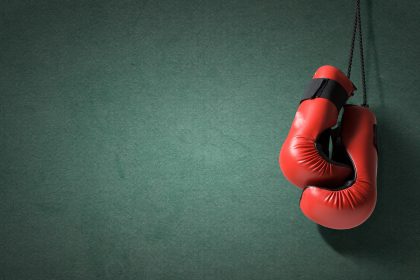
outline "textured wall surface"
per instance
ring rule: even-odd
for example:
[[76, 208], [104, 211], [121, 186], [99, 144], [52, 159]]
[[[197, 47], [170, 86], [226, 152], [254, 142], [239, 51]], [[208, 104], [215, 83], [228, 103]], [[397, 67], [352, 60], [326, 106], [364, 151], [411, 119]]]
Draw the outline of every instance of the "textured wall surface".
[[[80, 1], [0, 1], [0, 279], [152, 279], [420, 279], [420, 190], [419, 186], [420, 146], [419, 118], [420, 1], [362, 1], [370, 107], [377, 115], [380, 156], [378, 180], [379, 197], [376, 210], [369, 221], [353, 231], [331, 231], [317, 227], [301, 214], [298, 203], [301, 192], [286, 181], [279, 170], [277, 157], [306, 84], [317, 67], [324, 64], [346, 67], [353, 15], [353, 1], [236, 1], [232, 0], [214, 1]], [[359, 66], [356, 60], [353, 75], [360, 89]], [[361, 103], [360, 91], [349, 102]]]

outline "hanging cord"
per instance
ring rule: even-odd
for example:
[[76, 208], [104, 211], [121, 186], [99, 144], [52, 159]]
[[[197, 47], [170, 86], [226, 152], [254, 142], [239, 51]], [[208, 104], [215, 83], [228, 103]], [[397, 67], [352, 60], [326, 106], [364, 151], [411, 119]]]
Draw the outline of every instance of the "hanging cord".
[[358, 15], [359, 1], [357, 0], [356, 2], [355, 11], [354, 22], [352, 34], [351, 44], [348, 62], [347, 76], [350, 80], [352, 67], [354, 48], [355, 44], [355, 40], [358, 26]]
[[367, 101], [366, 82], [365, 64], [364, 59], [363, 38], [362, 33], [360, 5], [360, 0], [356, 0], [355, 15], [352, 35], [350, 51], [348, 63], [348, 67], [347, 74], [348, 78], [350, 78], [351, 74], [355, 42], [357, 31], [359, 31], [359, 43], [360, 57], [361, 75], [362, 81], [363, 97], [363, 101], [362, 106], [368, 107]]

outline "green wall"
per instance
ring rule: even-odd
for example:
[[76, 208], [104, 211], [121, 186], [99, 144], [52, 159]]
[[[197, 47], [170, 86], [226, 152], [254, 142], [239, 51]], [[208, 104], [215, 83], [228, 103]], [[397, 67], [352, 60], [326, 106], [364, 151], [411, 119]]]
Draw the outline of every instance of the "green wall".
[[[278, 167], [277, 156], [305, 86], [318, 66], [331, 64], [345, 69], [353, 17], [353, 1], [233, 1], [129, 1], [20, 1], [5, 0], [0, 6], [0, 279], [201, 279], [420, 279], [420, 189], [419, 185], [420, 147], [419, 119], [420, 1], [362, 1], [366, 53], [369, 102], [378, 119], [379, 163], [377, 208], [370, 220], [355, 230], [333, 231], [319, 228], [301, 214], [298, 203], [301, 192], [285, 180]], [[359, 85], [359, 65], [356, 61], [354, 68], [355, 85]], [[349, 103], [361, 103], [360, 91]]]

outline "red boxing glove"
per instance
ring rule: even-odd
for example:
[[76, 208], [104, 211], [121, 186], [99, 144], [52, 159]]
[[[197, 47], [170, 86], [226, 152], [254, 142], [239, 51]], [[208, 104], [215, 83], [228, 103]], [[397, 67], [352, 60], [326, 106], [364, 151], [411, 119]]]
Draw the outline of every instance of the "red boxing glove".
[[290, 130], [286, 140], [283, 145], [280, 152], [279, 163], [284, 176], [292, 183], [301, 188], [311, 185], [320, 186], [335, 186], [344, 182], [347, 177], [351, 175], [352, 171], [351, 166], [332, 161], [328, 157], [328, 143], [330, 135], [330, 128], [336, 124], [339, 112], [343, 105], [352, 94], [355, 88], [351, 81], [338, 69], [332, 66], [327, 65], [319, 68], [314, 75], [312, 80], [307, 89], [305, 95], [298, 108]]
[[329, 228], [338, 229], [347, 229], [355, 227], [361, 224], [370, 216], [374, 209], [377, 195], [376, 188], [377, 160], [376, 133], [376, 119], [373, 113], [366, 107], [351, 105], [345, 105], [341, 129], [340, 141], [335, 140], [332, 158], [336, 160], [353, 164], [355, 172], [354, 179], [343, 185], [337, 184], [334, 189], [316, 184], [312, 184], [303, 191], [300, 202], [301, 209], [308, 218], [321, 225]]

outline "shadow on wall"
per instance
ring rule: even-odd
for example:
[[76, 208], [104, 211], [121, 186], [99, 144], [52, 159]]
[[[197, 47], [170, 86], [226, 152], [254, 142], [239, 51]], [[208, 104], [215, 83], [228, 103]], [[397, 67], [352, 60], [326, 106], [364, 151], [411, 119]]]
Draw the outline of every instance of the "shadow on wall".
[[383, 87], [381, 83], [380, 72], [374, 34], [372, 28], [372, 2], [367, 0], [366, 5], [367, 10], [366, 29], [369, 47], [368, 58], [374, 76], [370, 77], [376, 85], [375, 94], [379, 94], [379, 106], [373, 109], [378, 118], [378, 135], [379, 157], [378, 182], [378, 200], [376, 208], [369, 220], [359, 227], [349, 230], [342, 231], [329, 229], [319, 226], [319, 231], [324, 240], [338, 253], [358, 258], [370, 259], [391, 264], [396, 262], [405, 263], [418, 259], [420, 255], [419, 233], [420, 227], [420, 213], [417, 198], [420, 197], [420, 189], [415, 183], [414, 176], [420, 164], [420, 158], [416, 157], [416, 143], [415, 139], [408, 137], [395, 121], [393, 122], [392, 116], [395, 112], [385, 107]]
[[[409, 156], [416, 143], [407, 141], [401, 142], [405, 139], [403, 135], [397, 134], [398, 128], [389, 127], [389, 122], [381, 122], [378, 117], [379, 164], [378, 177], [378, 200], [376, 208], [369, 220], [362, 225], [354, 229], [341, 231], [328, 229], [320, 226], [318, 228], [322, 237], [333, 249], [341, 254], [390, 262], [407, 260], [419, 255], [419, 244], [415, 242], [418, 232], [420, 218], [416, 198], [420, 196], [420, 190], [408, 173], [403, 171], [404, 168], [418, 168], [420, 161], [413, 156]], [[391, 147], [402, 147], [397, 149]]]

